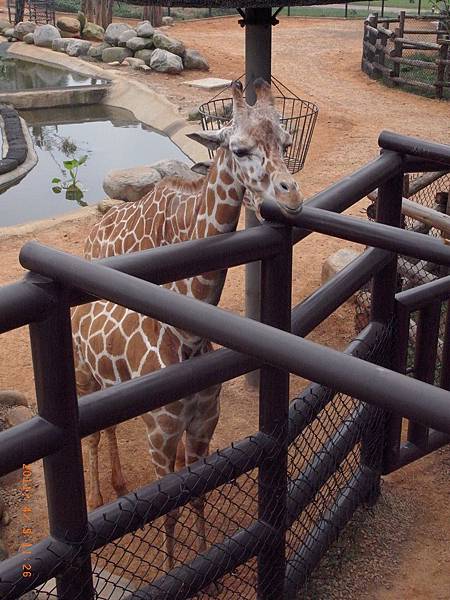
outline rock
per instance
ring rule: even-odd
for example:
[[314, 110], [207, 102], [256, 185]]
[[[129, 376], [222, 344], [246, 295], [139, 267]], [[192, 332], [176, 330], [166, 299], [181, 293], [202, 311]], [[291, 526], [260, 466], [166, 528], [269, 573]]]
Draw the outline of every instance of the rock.
[[122, 23], [111, 23], [107, 28], [105, 32], [104, 39], [107, 42], [115, 46], [117, 46], [119, 42], [120, 35], [131, 28], [128, 24]]
[[123, 63], [128, 65], [134, 69], [136, 69], [143, 65], [146, 66], [144, 60], [137, 58], [133, 57], [129, 57], [124, 59]]
[[29, 33], [24, 36], [23, 41], [28, 44], [34, 44], [34, 35], [33, 33]]
[[122, 205], [124, 201], [111, 198], [105, 198], [104, 200], [99, 203], [98, 202], [97, 209], [102, 215], [109, 211], [111, 208]]
[[53, 40], [52, 44], [52, 48], [54, 51], [61, 52], [66, 52], [67, 47], [69, 43], [77, 41], [79, 41], [75, 38], [59, 38], [61, 39], [57, 39]]
[[172, 26], [174, 25], [174, 21], [173, 17], [169, 16], [165, 16], [163, 17], [162, 18], [162, 24], [166, 26]]
[[187, 180], [192, 181], [199, 180], [202, 176], [192, 171], [190, 167], [185, 163], [181, 161], [172, 159], [167, 159], [156, 162], [150, 166], [154, 169], [159, 173], [161, 178], [169, 176], [173, 176], [180, 177]]
[[61, 37], [61, 38], [68, 39], [80, 39], [80, 34], [63, 31], [60, 31]]
[[14, 38], [14, 28], [8, 28], [10, 29], [6, 29], [3, 31], [3, 35], [8, 38]]
[[14, 390], [2, 390], [0, 393], [0, 406], [6, 407], [21, 406], [28, 406], [28, 402], [26, 396], [23, 394]]
[[191, 110], [188, 115], [188, 121], [196, 121], [201, 119], [201, 114], [198, 108], [194, 108], [196, 109]]
[[5, 20], [1, 19], [0, 20], [0, 31], [2, 34], [5, 29], [10, 29], [12, 26], [12, 24]]
[[119, 38], [118, 45], [121, 47], [126, 47], [127, 41], [137, 36], [137, 33], [135, 29], [130, 29], [126, 31], [125, 31], [121, 34]]
[[183, 56], [186, 50], [185, 45], [180, 41], [174, 38], [172, 38], [156, 30], [153, 37], [153, 43], [155, 47], [160, 49], [165, 50], [171, 53], [179, 56]]
[[137, 36], [144, 38], [152, 38], [154, 34], [155, 31], [149, 20], [138, 25], [137, 29], [136, 27]]
[[208, 63], [204, 57], [196, 50], [187, 49], [183, 57], [183, 64], [185, 69], [197, 70], [208, 71], [210, 67]]
[[139, 70], [146, 71], [151, 71], [151, 67], [146, 64], [142, 64], [144, 65], [140, 65], [136, 68]]
[[126, 42], [126, 47], [130, 49], [134, 52], [141, 51], [139, 50], [149, 49], [153, 48], [153, 43], [152, 38], [133, 37]]
[[29, 33], [34, 33], [37, 24], [27, 21], [24, 22], [19, 22], [14, 28], [14, 37], [18, 38], [19, 40], [23, 40], [25, 36]]
[[112, 47], [110, 48], [105, 48], [102, 53], [102, 61], [106, 63], [111, 63], [116, 61], [122, 63], [124, 59], [133, 55], [132, 51], [127, 48]]
[[183, 66], [182, 59], [178, 56], [168, 51], [158, 48], [153, 52], [150, 63], [150, 67], [155, 70], [160, 72], [173, 73], [175, 74], [183, 71]]
[[86, 22], [87, 23], [85, 14], [81, 11], [78, 11], [77, 16], [77, 20], [79, 21], [80, 25], [80, 31], [83, 32], [86, 26]]
[[321, 280], [323, 284], [347, 266], [351, 262], [355, 259], [360, 256], [360, 253], [350, 248], [342, 248], [327, 258], [322, 265], [322, 269]]
[[73, 40], [67, 45], [66, 52], [69, 56], [86, 56], [91, 46], [91, 42], [86, 40]]
[[47, 24], [45, 25], [41, 25], [36, 27], [34, 34], [34, 42], [36, 46], [43, 47], [51, 48], [53, 40], [61, 38], [61, 35], [58, 29], [52, 25]]
[[56, 25], [59, 30], [67, 32], [74, 34], [80, 34], [81, 30], [81, 26], [80, 22], [77, 18], [64, 16], [57, 18]]
[[161, 178], [161, 176], [157, 169], [150, 166], [138, 166], [140, 167], [118, 170], [114, 170], [107, 173], [103, 183], [103, 190], [112, 198], [132, 202], [140, 199], [151, 190], [154, 186]]
[[9, 409], [6, 415], [6, 422], [8, 427], [13, 427], [20, 424], [25, 422], [32, 418], [32, 412], [28, 406], [14, 406]]
[[150, 63], [153, 52], [153, 50], [145, 49], [143, 50], [137, 51], [134, 56], [137, 58], [142, 59], [145, 63], [146, 65], [150, 66]]
[[87, 22], [82, 32], [81, 37], [86, 40], [93, 41], [103, 41], [104, 39], [105, 32], [104, 28], [99, 25], [89, 22]]
[[100, 60], [102, 60], [102, 55], [103, 51], [107, 48], [112, 48], [112, 46], [105, 42], [103, 42], [97, 45], [91, 45], [91, 46], [88, 51], [88, 56], [95, 59]]

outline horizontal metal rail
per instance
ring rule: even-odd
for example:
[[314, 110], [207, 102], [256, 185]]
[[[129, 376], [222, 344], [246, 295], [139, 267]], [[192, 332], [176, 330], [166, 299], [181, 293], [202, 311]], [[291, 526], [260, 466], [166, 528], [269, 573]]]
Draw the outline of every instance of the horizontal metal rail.
[[[304, 206], [321, 209], [337, 213], [343, 212], [376, 188], [385, 181], [391, 178], [403, 170], [403, 161], [400, 155], [394, 152], [387, 151], [378, 157], [352, 174], [342, 179], [328, 188], [313, 196]], [[293, 234], [293, 238], [295, 243], [311, 234], [311, 230], [305, 229], [294, 229]]]
[[423, 140], [419, 138], [401, 135], [388, 131], [382, 131], [378, 139], [378, 143], [381, 148], [403, 154], [408, 154], [426, 160], [434, 161], [442, 165], [448, 165], [450, 168], [450, 145], [436, 143]]
[[38, 415], [23, 423], [17, 425], [0, 433], [0, 476], [7, 474], [23, 466], [45, 457], [63, 448], [66, 439], [64, 431]]
[[55, 305], [57, 298], [46, 291], [48, 286], [40, 286], [39, 281], [40, 278], [27, 276], [20, 281], [11, 284], [5, 285], [0, 288], [0, 334], [44, 318], [46, 313]]
[[317, 232], [363, 244], [376, 247], [421, 259], [428, 260], [440, 264], [450, 266], [450, 248], [438, 240], [418, 233], [379, 223], [375, 223], [352, 217], [339, 215], [323, 210], [304, 206], [300, 213], [287, 215], [274, 203], [264, 203], [261, 210], [263, 217], [276, 222], [299, 227], [306, 227]]
[[428, 434], [426, 447], [420, 447], [410, 442], [406, 442], [400, 446], [398, 461], [394, 468], [396, 470], [412, 462], [413, 462], [426, 455], [437, 450], [450, 442], [450, 435], [433, 430], [429, 430]]
[[[263, 362], [251, 356], [223, 348], [146, 375], [85, 396], [79, 400], [80, 436], [85, 437], [97, 431], [120, 423], [160, 407], [177, 399], [242, 375], [262, 366]], [[389, 253], [375, 249], [369, 249], [351, 264], [346, 267], [294, 310], [292, 332], [302, 337], [309, 334], [315, 326], [329, 316], [336, 309], [336, 301], [344, 302], [366, 281], [383, 266]], [[44, 457], [59, 449], [56, 443], [52, 445], [46, 429], [37, 441], [44, 449], [41, 456], [36, 456], [35, 451], [24, 453], [23, 436], [15, 435], [16, 427], [0, 434], [0, 445], [4, 436], [8, 435], [10, 452], [0, 457], [0, 476], [20, 467], [24, 463]], [[383, 326], [372, 322], [350, 347], [367, 348], [379, 333]], [[57, 287], [46, 278], [48, 289]], [[348, 352], [354, 354], [353, 350]]]
[[426, 283], [411, 289], [400, 292], [396, 294], [396, 300], [411, 311], [420, 309], [431, 303], [444, 301], [450, 299], [450, 276], [446, 276], [431, 282]]
[[[23, 266], [55, 280], [65, 286], [75, 287], [85, 292], [127, 307], [139, 313], [147, 315], [240, 352], [252, 355], [264, 362], [325, 385], [380, 407], [385, 408], [439, 430], [450, 433], [450, 393], [445, 391], [346, 355], [263, 324], [239, 316], [197, 300], [189, 298], [153, 284], [58, 251], [51, 250], [34, 243], [28, 243], [22, 250], [20, 259]], [[421, 399], [426, 395], [428, 400], [425, 405]]]

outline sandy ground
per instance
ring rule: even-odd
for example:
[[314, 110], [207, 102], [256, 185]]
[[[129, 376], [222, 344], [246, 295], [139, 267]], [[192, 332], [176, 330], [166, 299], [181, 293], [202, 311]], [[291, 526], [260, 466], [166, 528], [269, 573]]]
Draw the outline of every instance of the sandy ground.
[[[319, 104], [320, 113], [308, 160], [298, 179], [308, 197], [355, 170], [377, 155], [377, 137], [382, 128], [448, 143], [450, 128], [450, 104], [386, 88], [368, 79], [360, 70], [362, 23], [292, 18], [283, 20], [274, 30], [273, 72], [275, 76], [302, 98]], [[437, 453], [385, 479], [384, 500], [374, 511], [373, 520], [361, 528], [363, 538], [356, 532], [350, 541], [350, 549], [368, 537], [370, 543], [361, 543], [361, 555], [367, 559], [360, 571], [371, 572], [370, 585], [346, 563], [333, 571], [333, 579], [340, 572], [350, 574], [351, 583], [316, 592], [310, 597], [391, 600], [432, 598], [442, 600], [450, 597], [450, 522], [448, 454]], [[210, 60], [212, 76], [231, 78], [242, 75], [244, 33], [233, 18], [175, 25], [170, 32], [201, 52]], [[81, 255], [84, 240], [95, 218], [89, 217], [54, 223], [33, 233], [0, 239], [0, 284], [16, 280], [23, 273], [17, 259], [20, 248], [30, 238]], [[211, 446], [221, 447], [254, 431], [257, 425], [257, 408], [255, 395], [242, 379], [225, 384], [222, 396], [222, 416]], [[320, 285], [321, 264], [327, 256], [342, 246], [358, 246], [313, 234], [295, 249], [293, 302], [297, 303]], [[27, 394], [33, 404], [33, 379], [27, 331], [23, 329], [2, 336], [0, 368], [0, 387], [17, 389]], [[120, 427], [120, 444], [130, 489], [141, 485], [153, 476], [147, 457], [143, 425], [137, 421]], [[182, 85], [186, 79], [198, 78], [198, 73], [173, 77], [152, 73], [147, 76], [130, 71], [129, 77], [138, 77], [173, 101], [185, 113], [212, 95]], [[310, 339], [342, 349], [351, 338], [353, 327], [353, 306], [345, 305], [311, 334]], [[230, 270], [221, 303], [227, 309], [241, 312], [243, 304], [243, 269]], [[36, 541], [45, 531], [45, 516], [40, 504], [43, 486], [37, 469], [34, 517]], [[109, 482], [108, 460], [103, 447], [101, 459], [105, 501], [114, 498]], [[12, 506], [13, 524], [7, 529], [11, 549], [15, 551], [21, 516]], [[365, 202], [348, 212], [363, 217]], [[327, 574], [319, 570], [318, 582]], [[294, 390], [300, 387], [300, 381], [293, 381]], [[364, 553], [365, 545], [373, 551]], [[408, 510], [395, 510], [404, 505]]]

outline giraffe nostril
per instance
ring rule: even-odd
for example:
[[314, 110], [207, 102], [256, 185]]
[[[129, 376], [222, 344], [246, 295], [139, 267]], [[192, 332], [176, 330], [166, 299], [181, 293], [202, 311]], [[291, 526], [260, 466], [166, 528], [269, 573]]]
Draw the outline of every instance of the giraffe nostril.
[[289, 191], [290, 187], [288, 183], [283, 181], [279, 184], [283, 191]]

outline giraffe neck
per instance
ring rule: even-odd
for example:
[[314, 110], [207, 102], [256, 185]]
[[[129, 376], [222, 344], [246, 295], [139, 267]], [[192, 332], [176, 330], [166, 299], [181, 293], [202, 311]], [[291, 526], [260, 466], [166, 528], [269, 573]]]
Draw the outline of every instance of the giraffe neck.
[[244, 186], [238, 181], [233, 161], [228, 152], [223, 149], [219, 149], [214, 162], [211, 167], [195, 207], [193, 218], [193, 225], [191, 239], [197, 239], [234, 231], [237, 226], [245, 190]]

